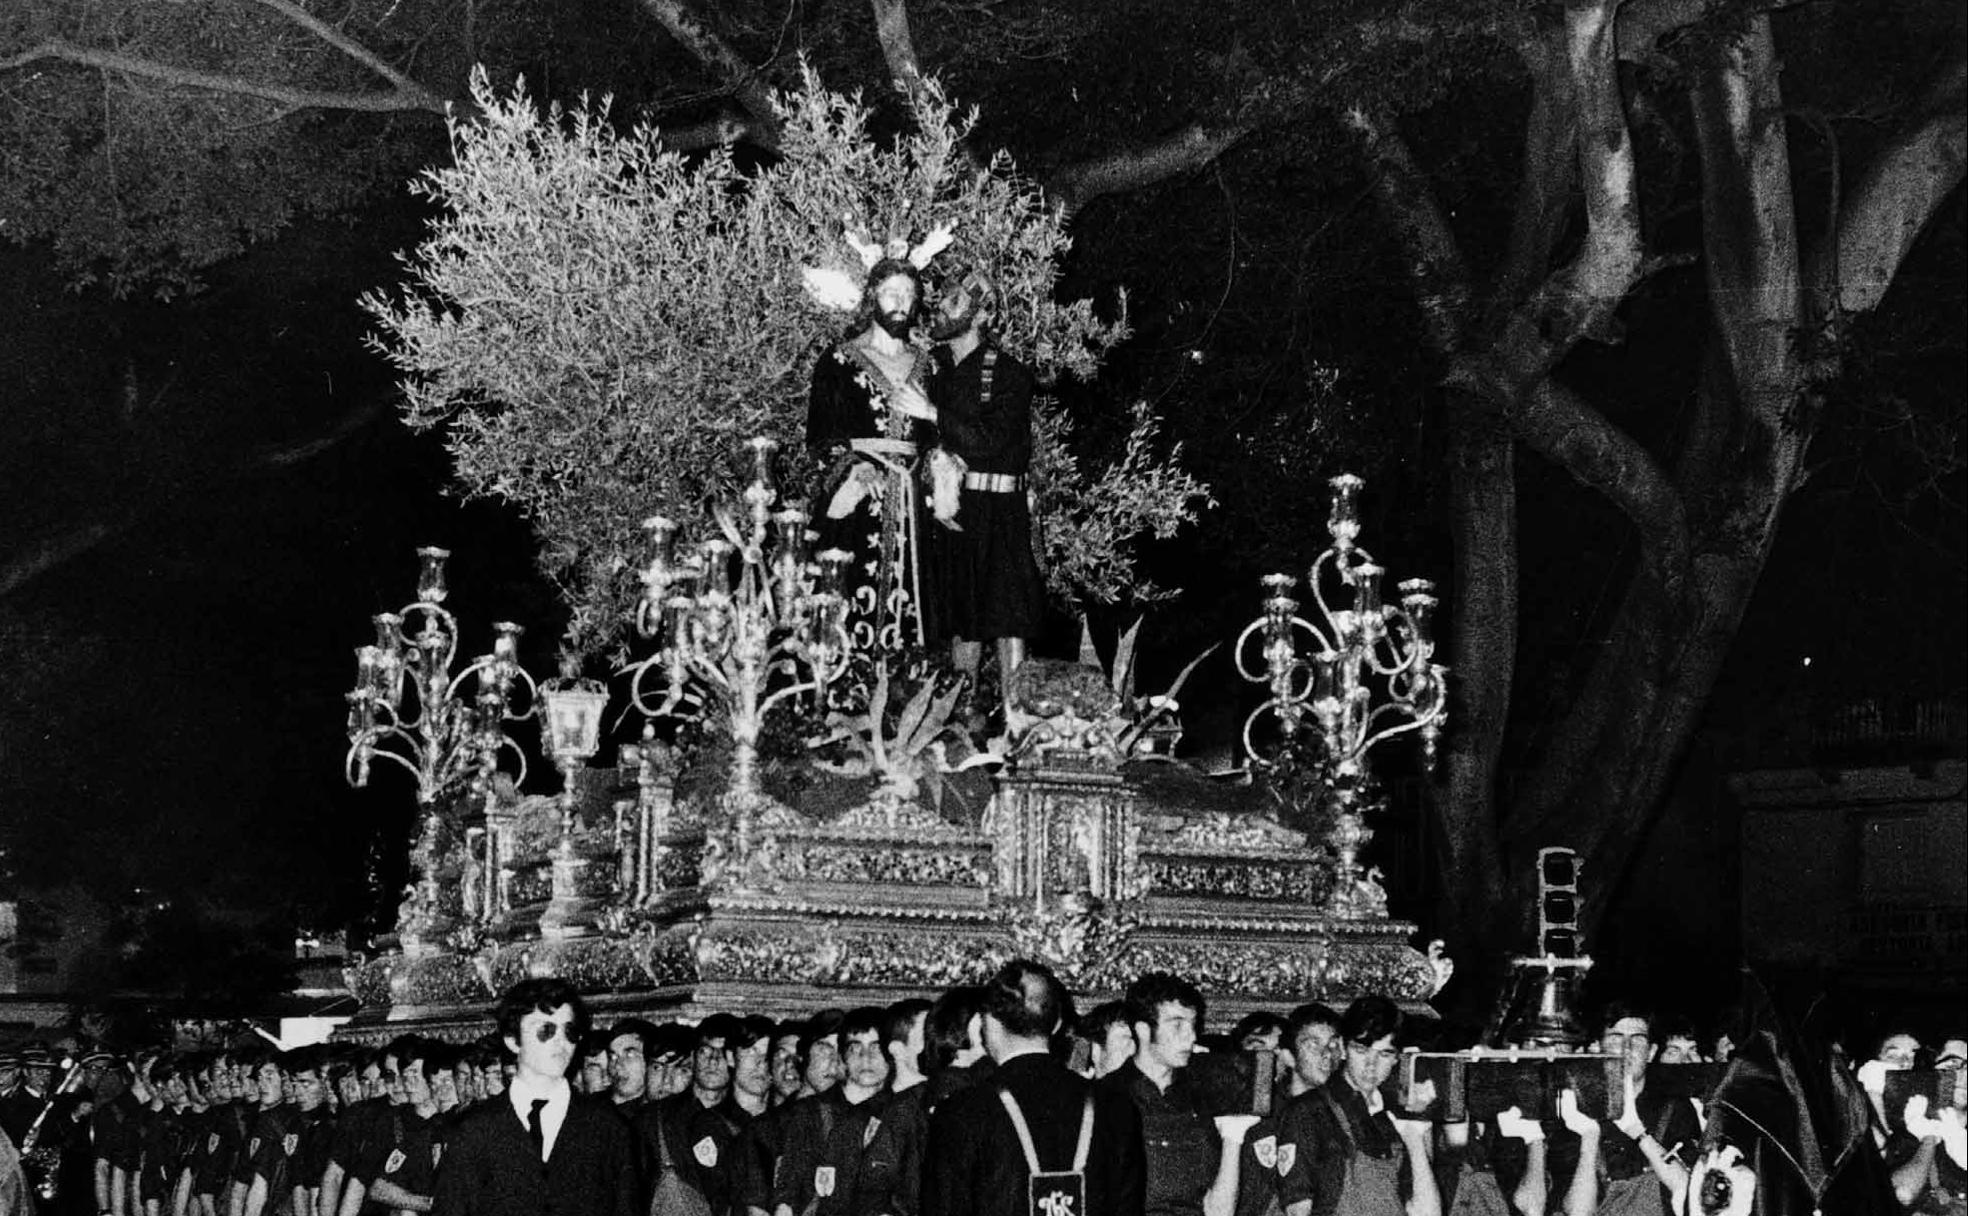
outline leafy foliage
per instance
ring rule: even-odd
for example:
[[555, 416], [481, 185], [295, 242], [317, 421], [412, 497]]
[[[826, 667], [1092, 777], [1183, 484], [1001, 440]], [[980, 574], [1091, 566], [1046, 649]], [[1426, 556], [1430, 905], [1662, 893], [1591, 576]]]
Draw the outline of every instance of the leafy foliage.
[[[939, 98], [916, 132], [883, 147], [869, 134], [869, 110], [823, 88], [809, 70], [802, 90], [782, 102], [782, 158], [746, 172], [723, 150], [692, 160], [661, 150], [654, 129], [615, 130], [605, 102], [539, 112], [522, 89], [497, 97], [481, 75], [473, 82], [480, 118], [453, 125], [454, 165], [429, 171], [418, 187], [446, 210], [407, 264], [411, 292], [398, 301], [373, 293], [364, 303], [384, 328], [378, 344], [404, 375], [407, 421], [422, 429], [447, 424], [458, 477], [468, 492], [516, 504], [537, 528], [543, 567], [571, 604], [570, 645], [589, 652], [618, 641], [637, 587], [630, 570], [641, 560], [640, 520], [659, 510], [701, 527], [713, 503], [736, 486], [743, 439], [755, 434], [800, 435], [814, 360], [841, 334], [842, 318], [811, 300], [800, 284], [806, 266], [861, 276], [843, 227], [914, 243], [939, 224], [954, 223], [956, 242], [927, 268], [931, 295], [947, 275], [980, 267], [1001, 287], [1000, 342], [1046, 380], [1091, 377], [1126, 325], [1097, 318], [1091, 300], [1056, 301], [1058, 262], [1069, 246], [1062, 219], [1002, 156], [980, 173], [958, 151], [969, 128]], [[1057, 593], [1113, 601], [1132, 584], [1128, 542], [1143, 533], [1167, 537], [1207, 501], [1206, 490], [1157, 451], [1153, 420], [1139, 412], [1117, 463], [1093, 473], [1065, 446], [1070, 426], [1056, 408], [1043, 410], [1035, 472]]]
[[[359, 116], [298, 108], [255, 96], [190, 86], [193, 77], [213, 77], [355, 93], [368, 90], [374, 75], [266, 7], [206, 0], [166, 5], [39, 0], [0, 17], [0, 53], [54, 39], [160, 65], [184, 80], [156, 78], [48, 60], [11, 75], [0, 93], [0, 235], [19, 243], [47, 241], [74, 289], [102, 284], [118, 296], [145, 291], [167, 299], [197, 286], [199, 274], [307, 216], [336, 215], [385, 191], [433, 147], [434, 116]], [[339, 13], [341, 29], [389, 55], [408, 45], [404, 32], [426, 6], [418, 2], [392, 19], [386, 5], [358, 3]]]

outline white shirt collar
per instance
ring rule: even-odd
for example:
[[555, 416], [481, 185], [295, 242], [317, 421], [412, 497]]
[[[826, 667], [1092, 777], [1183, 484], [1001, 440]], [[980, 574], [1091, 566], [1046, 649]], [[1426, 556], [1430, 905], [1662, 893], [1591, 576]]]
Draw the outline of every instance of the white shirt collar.
[[542, 1083], [516, 1074], [506, 1091], [510, 1105], [523, 1127], [528, 1124], [533, 1102], [544, 1099], [548, 1105], [542, 1108], [543, 1160], [550, 1160], [560, 1130], [566, 1119], [571, 1103], [571, 1087], [564, 1078]]

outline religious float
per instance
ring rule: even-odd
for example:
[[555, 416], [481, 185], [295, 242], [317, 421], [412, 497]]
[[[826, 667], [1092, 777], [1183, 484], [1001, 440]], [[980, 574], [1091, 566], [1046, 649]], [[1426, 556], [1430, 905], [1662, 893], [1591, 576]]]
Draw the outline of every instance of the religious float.
[[[362, 1010], [341, 1035], [375, 1041], [411, 1028], [456, 1036], [481, 1032], [494, 995], [527, 976], [567, 976], [603, 1011], [688, 1017], [735, 1008], [779, 1015], [889, 1001], [981, 980], [1014, 956], [1048, 962], [1085, 1002], [1116, 995], [1135, 975], [1160, 968], [1192, 979], [1222, 1016], [1375, 992], [1418, 1005], [1447, 980], [1448, 960], [1412, 944], [1415, 926], [1389, 918], [1377, 874], [1361, 864], [1374, 797], [1366, 753], [1387, 737], [1414, 732], [1431, 753], [1446, 712], [1445, 669], [1432, 662], [1431, 587], [1416, 579], [1383, 604], [1380, 567], [1356, 544], [1358, 478], [1335, 478], [1330, 546], [1311, 568], [1303, 616], [1293, 577], [1269, 576], [1262, 614], [1240, 636], [1234, 661], [1267, 695], [1243, 731], [1260, 780], [1227, 786], [1172, 758], [1180, 730], [1172, 697], [1135, 697], [1129, 674], [1085, 663], [1030, 659], [1013, 677], [1006, 734], [994, 752], [976, 752], [948, 726], [955, 694], [933, 682], [894, 692], [887, 669], [856, 664], [841, 552], [806, 553], [806, 515], [775, 507], [770, 441], [756, 441], [755, 479], [713, 537], [682, 547], [670, 521], [653, 519], [639, 626], [655, 650], [622, 674], [630, 702], [652, 725], [608, 767], [593, 765], [609, 695], [603, 683], [569, 674], [534, 685], [517, 663], [517, 626], [500, 624], [493, 652], [456, 670], [457, 623], [445, 606], [444, 552], [426, 549], [416, 603], [378, 619], [350, 698], [350, 778], [360, 785], [380, 758], [415, 774], [422, 814], [396, 933], [348, 971]], [[775, 716], [822, 704], [861, 672], [857, 714], [838, 714], [830, 764], [765, 762], [760, 736]], [[523, 794], [499, 763], [519, 751], [504, 729], [536, 712], [564, 787], [558, 795]], [[654, 727], [679, 715], [697, 720], [701, 742], [680, 755]]]

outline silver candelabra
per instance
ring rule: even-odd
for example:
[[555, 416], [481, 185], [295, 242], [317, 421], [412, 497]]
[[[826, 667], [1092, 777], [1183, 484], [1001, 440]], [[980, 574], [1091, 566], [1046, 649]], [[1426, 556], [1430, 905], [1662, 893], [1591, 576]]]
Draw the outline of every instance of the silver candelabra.
[[[1438, 602], [1427, 579], [1400, 582], [1398, 605], [1383, 602], [1381, 582], [1386, 572], [1358, 542], [1360, 477], [1345, 473], [1332, 479], [1333, 500], [1328, 525], [1332, 543], [1311, 565], [1306, 580], [1317, 614], [1316, 622], [1300, 615], [1296, 578], [1283, 572], [1264, 576], [1263, 612], [1238, 636], [1237, 669], [1246, 680], [1265, 685], [1270, 695], [1247, 717], [1242, 734], [1246, 751], [1261, 766], [1275, 762], [1256, 741], [1260, 725], [1274, 720], [1284, 749], [1303, 748], [1308, 721], [1328, 775], [1334, 825], [1328, 839], [1337, 860], [1331, 910], [1343, 915], [1370, 915], [1384, 909], [1384, 895], [1373, 875], [1362, 876], [1357, 856], [1373, 836], [1362, 816], [1369, 750], [1396, 736], [1418, 731], [1430, 766], [1447, 716], [1446, 667], [1433, 662], [1432, 617]], [[1256, 649], [1261, 667], [1250, 662], [1250, 650]]]

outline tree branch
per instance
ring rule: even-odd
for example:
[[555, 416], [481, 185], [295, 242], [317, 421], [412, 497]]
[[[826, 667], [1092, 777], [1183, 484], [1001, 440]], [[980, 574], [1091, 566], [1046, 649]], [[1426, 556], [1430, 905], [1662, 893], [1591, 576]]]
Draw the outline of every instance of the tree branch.
[[725, 111], [711, 118], [680, 127], [657, 127], [661, 142], [666, 149], [678, 152], [688, 152], [746, 142], [768, 147], [768, 134], [761, 132], [760, 125], [748, 115], [734, 109]]
[[[152, 517], [149, 511], [140, 507], [112, 517], [88, 520], [32, 545], [24, 551], [0, 561], [0, 599], [46, 573], [105, 544]], [[236, 459], [201, 475], [204, 481], [215, 484], [287, 468], [312, 459], [342, 443], [385, 413], [389, 399], [378, 393], [337, 418], [326, 431], [306, 439], [247, 450]]]
[[1638, 213], [1635, 158], [1618, 81], [1612, 16], [1617, 0], [1570, 4], [1564, 17], [1567, 59], [1578, 116], [1576, 152], [1587, 223], [1583, 244], [1572, 261], [1552, 274], [1504, 319], [1497, 336], [1480, 358], [1458, 361], [1450, 381], [1484, 394], [1508, 409], [1550, 374], [1583, 337], [1610, 334], [1617, 310], [1650, 265], [1644, 260]]
[[41, 575], [97, 547], [125, 531], [136, 522], [136, 515], [125, 515], [112, 519], [86, 521], [54, 536], [44, 539], [0, 565], [0, 597], [4, 597]]
[[1614, 14], [1619, 0], [1599, 0], [1595, 3], [1569, 5], [1565, 19], [1569, 63], [1579, 115], [1578, 162], [1587, 219], [1586, 239], [1577, 260], [1559, 279], [1579, 310], [1573, 319], [1579, 334], [1595, 329], [1615, 310], [1638, 280], [1642, 251], [1636, 185], [1637, 170], [1617, 73]]
[[1803, 321], [1800, 272], [1793, 192], [1777, 57], [1767, 17], [1757, 17], [1742, 34], [1715, 48], [1712, 59], [1698, 68], [1689, 93], [1702, 168], [1702, 229], [1709, 297], [1740, 405], [1764, 428], [1765, 443], [1793, 426], [1799, 379], [1798, 335]]
[[0, 61], [0, 71], [13, 70], [35, 62], [55, 60], [127, 74], [181, 87], [237, 96], [253, 97], [299, 109], [324, 109], [380, 113], [421, 112], [443, 117], [445, 102], [420, 87], [413, 93], [400, 89], [387, 93], [355, 93], [301, 89], [190, 69], [105, 50], [75, 45], [62, 39], [50, 39]]
[[878, 42], [890, 74], [892, 84], [908, 103], [920, 122], [923, 113], [927, 86], [914, 43], [906, 0], [871, 0]]
[[319, 19], [291, 0], [254, 0], [309, 31], [353, 60], [368, 68], [387, 81], [401, 94], [408, 96], [425, 96], [436, 102], [436, 97], [420, 83], [403, 74], [366, 47], [345, 35], [336, 27]]
[[1345, 122], [1361, 135], [1378, 174], [1374, 189], [1399, 230], [1429, 343], [1438, 357], [1449, 358], [1462, 347], [1471, 297], [1470, 272], [1434, 193], [1389, 114], [1358, 103], [1345, 112]]
[[768, 149], [777, 148], [781, 124], [770, 88], [763, 76], [718, 34], [685, 0], [640, 0], [641, 5], [665, 30], [719, 79], [752, 120], [746, 135], [753, 143]]
[[1154, 142], [1097, 156], [1058, 168], [1046, 176], [1044, 184], [1047, 191], [1071, 216], [1097, 197], [1138, 189], [1205, 167], [1249, 135], [1254, 128], [1251, 124], [1235, 122], [1219, 125], [1196, 121]]
[[[1659, 41], [1671, 33], [1698, 23], [1717, 9], [1712, 0], [1624, 0], [1619, 9], [1617, 20], [1618, 58], [1631, 62], [1645, 61], [1657, 51]], [[1766, 13], [1798, 6], [1803, 0], [1760, 0], [1748, 6], [1733, 6], [1727, 10], [1732, 18], [1745, 13]]]
[[1533, 99], [1525, 127], [1519, 183], [1508, 245], [1489, 288], [1481, 324], [1485, 330], [1493, 329], [1550, 270], [1571, 213], [1577, 173], [1578, 114], [1574, 79], [1564, 54], [1562, 33], [1555, 25], [1535, 32], [1519, 43], [1519, 53], [1532, 79]]
[[1685, 573], [1690, 556], [1689, 530], [1681, 497], [1665, 470], [1644, 447], [1553, 377], [1546, 377], [1536, 383], [1525, 397], [1505, 409], [1515, 435], [1535, 450], [1569, 472], [1576, 480], [1610, 500], [1639, 530], [1649, 566], [1671, 589]]
[[1922, 113], [1907, 124], [1870, 164], [1853, 194], [1843, 205], [1833, 253], [1818, 260], [1814, 286], [1827, 293], [1835, 290], [1838, 310], [1847, 313], [1866, 312], [1878, 307], [1905, 257], [1937, 208], [1961, 184], [1968, 159], [1968, 115], [1963, 108], [1963, 96], [1968, 90], [1968, 60], [1955, 59], [1930, 89]]

